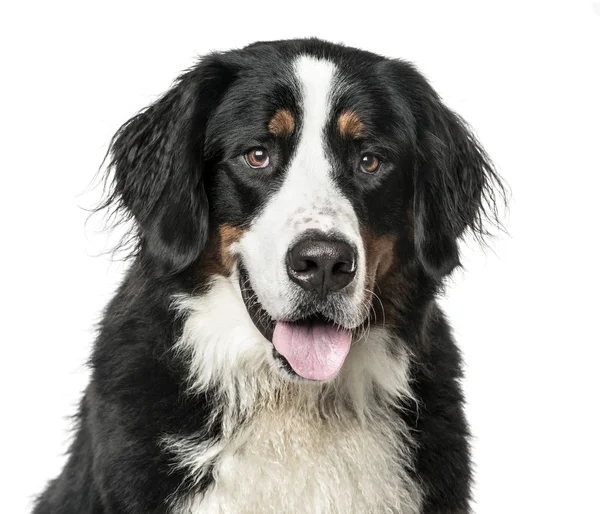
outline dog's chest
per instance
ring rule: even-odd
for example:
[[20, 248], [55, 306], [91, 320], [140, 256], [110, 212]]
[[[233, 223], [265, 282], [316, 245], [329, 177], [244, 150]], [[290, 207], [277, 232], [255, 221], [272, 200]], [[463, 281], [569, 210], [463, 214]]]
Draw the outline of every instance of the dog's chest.
[[215, 482], [204, 494], [190, 498], [184, 512], [192, 514], [219, 513], [295, 513], [299, 514], [368, 513], [394, 513], [403, 514], [417, 512], [418, 492], [402, 464], [405, 450], [398, 434], [390, 430], [386, 423], [352, 421], [334, 417], [328, 420], [286, 416], [279, 412], [272, 412], [258, 417], [242, 430], [220, 451], [213, 468]]

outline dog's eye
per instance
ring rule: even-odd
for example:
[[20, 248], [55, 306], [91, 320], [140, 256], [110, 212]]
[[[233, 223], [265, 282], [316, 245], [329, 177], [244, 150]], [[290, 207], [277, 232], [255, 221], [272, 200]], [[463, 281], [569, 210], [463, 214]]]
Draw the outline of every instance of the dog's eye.
[[371, 154], [364, 154], [361, 158], [360, 164], [360, 168], [364, 173], [371, 174], [375, 173], [379, 168], [381, 163], [379, 159], [375, 155]]
[[269, 156], [266, 148], [258, 147], [251, 150], [245, 154], [245, 158], [248, 165], [253, 168], [266, 168], [269, 164]]

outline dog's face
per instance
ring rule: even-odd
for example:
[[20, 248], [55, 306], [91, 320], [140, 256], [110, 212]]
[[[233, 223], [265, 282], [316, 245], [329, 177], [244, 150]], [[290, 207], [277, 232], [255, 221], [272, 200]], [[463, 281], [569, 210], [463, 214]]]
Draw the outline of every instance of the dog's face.
[[435, 283], [458, 264], [457, 240], [467, 227], [480, 228], [482, 197], [494, 175], [484, 153], [459, 118], [446, 108], [424, 78], [408, 64], [315, 40], [259, 43], [243, 50], [210, 56], [182, 77], [163, 98], [121, 128], [112, 145], [116, 196], [138, 223], [142, 254], [160, 264], [167, 273], [185, 273], [200, 269], [203, 276], [218, 274], [236, 278], [248, 315], [265, 338], [274, 344], [273, 358], [279, 360], [285, 373], [313, 380], [327, 380], [337, 375], [350, 348], [354, 334], [373, 317], [375, 288], [383, 295], [401, 293], [384, 291], [387, 276], [417, 274]]

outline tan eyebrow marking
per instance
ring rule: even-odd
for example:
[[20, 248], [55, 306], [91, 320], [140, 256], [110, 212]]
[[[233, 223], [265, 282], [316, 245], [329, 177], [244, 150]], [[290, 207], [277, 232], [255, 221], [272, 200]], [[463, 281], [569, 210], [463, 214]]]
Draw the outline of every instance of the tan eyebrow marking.
[[268, 125], [269, 131], [274, 135], [280, 137], [285, 137], [289, 136], [293, 133], [295, 126], [295, 122], [293, 114], [288, 109], [278, 109], [271, 119]]
[[359, 139], [364, 133], [365, 127], [358, 114], [353, 111], [346, 111], [339, 116], [338, 123], [338, 127], [342, 136], [351, 139]]

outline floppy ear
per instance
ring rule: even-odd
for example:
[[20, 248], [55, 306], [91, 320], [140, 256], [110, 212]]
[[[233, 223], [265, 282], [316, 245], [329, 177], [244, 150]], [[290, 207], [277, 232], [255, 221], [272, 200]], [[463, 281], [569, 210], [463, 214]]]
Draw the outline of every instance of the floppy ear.
[[204, 161], [203, 157], [205, 129], [208, 118], [232, 78], [232, 72], [219, 62], [217, 56], [209, 56], [198, 65], [179, 77], [171, 89], [161, 98], [123, 125], [114, 136], [110, 146], [111, 160], [110, 164], [114, 172], [113, 191], [107, 204], [114, 204], [135, 220], [139, 251], [153, 256], [170, 272], [181, 271], [199, 258], [208, 238], [208, 204], [203, 184]]
[[497, 220], [494, 191], [497, 186], [502, 192], [502, 186], [487, 155], [463, 120], [444, 105], [436, 93], [430, 88], [425, 88], [421, 114], [419, 122], [418, 149], [419, 153], [414, 182], [414, 231], [417, 254], [425, 270], [432, 276], [440, 278], [449, 273], [459, 264], [458, 238], [469, 228], [478, 236], [485, 236], [484, 219]]

